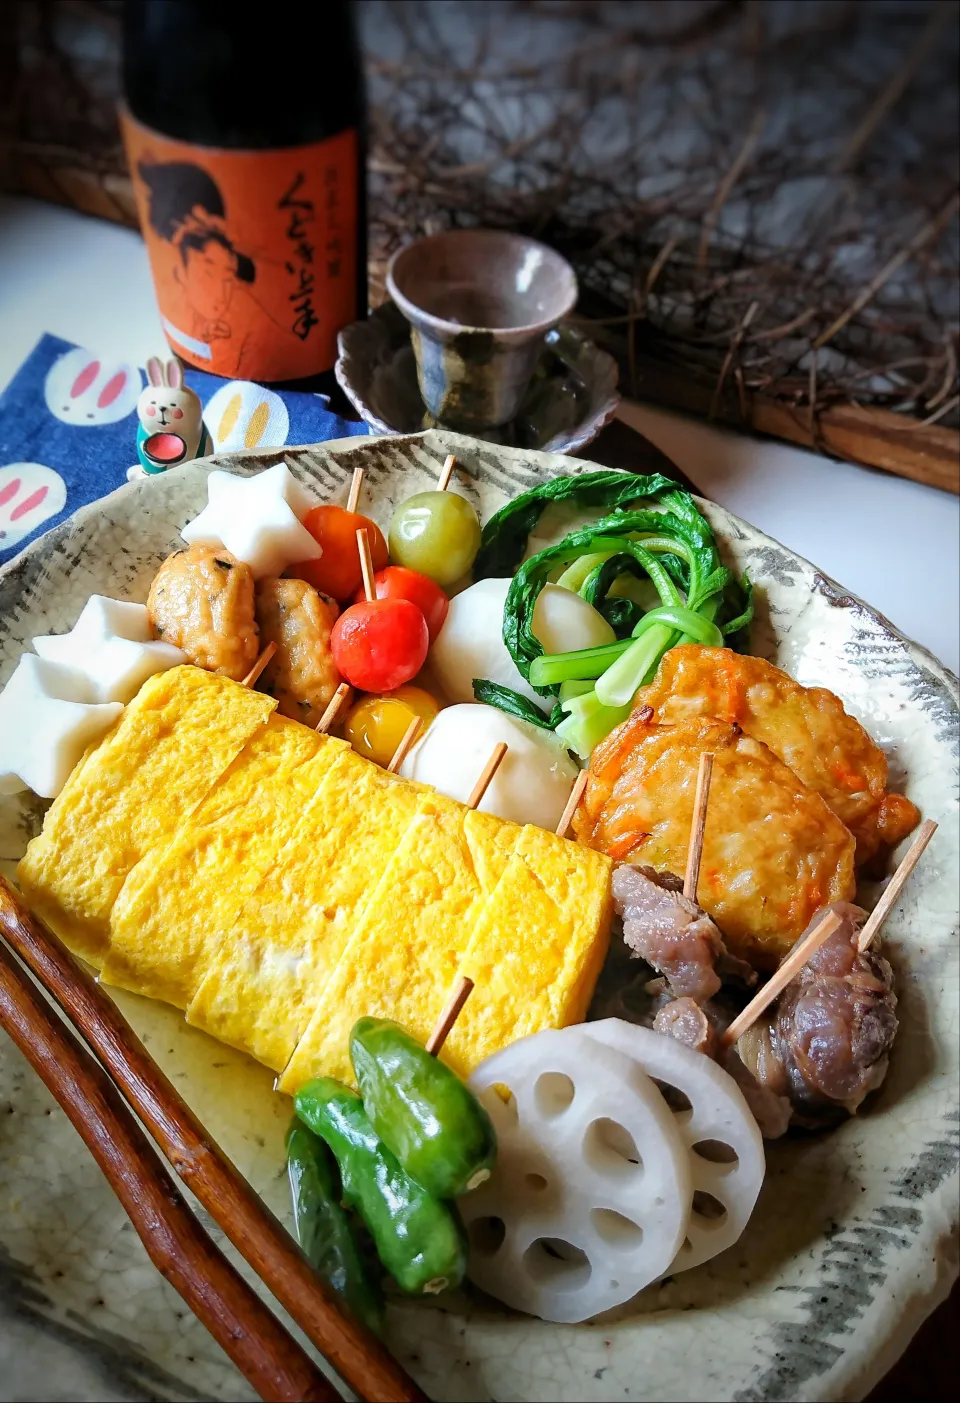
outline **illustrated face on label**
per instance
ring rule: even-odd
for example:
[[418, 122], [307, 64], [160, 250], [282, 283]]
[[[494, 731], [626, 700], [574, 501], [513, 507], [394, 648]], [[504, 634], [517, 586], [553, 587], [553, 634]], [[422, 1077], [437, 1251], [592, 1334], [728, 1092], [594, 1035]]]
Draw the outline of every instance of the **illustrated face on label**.
[[48, 371], [44, 388], [47, 407], [54, 416], [63, 422], [88, 427], [114, 423], [134, 412], [142, 382], [139, 369], [132, 364], [103, 361], [84, 348], [77, 348], [62, 355]]
[[66, 485], [58, 473], [45, 465], [29, 462], [19, 462], [0, 467], [0, 551], [6, 551], [36, 530], [42, 523], [60, 512], [66, 503]]
[[277, 151], [223, 150], [181, 142], [145, 127], [122, 109], [121, 127], [162, 320], [173, 346], [185, 358], [226, 379], [280, 381], [310, 376], [334, 366], [338, 331], [357, 316], [358, 135], [353, 128], [324, 140]]
[[200, 316], [212, 320], [222, 319], [228, 311], [237, 281], [237, 258], [228, 248], [211, 236], [202, 248], [185, 248], [182, 268], [178, 270], [178, 278], [184, 287], [188, 301]]
[[280, 446], [286, 445], [289, 428], [289, 415], [283, 400], [273, 392], [249, 381], [231, 381], [218, 389], [205, 407], [204, 418], [213, 440], [215, 451], [224, 451]]

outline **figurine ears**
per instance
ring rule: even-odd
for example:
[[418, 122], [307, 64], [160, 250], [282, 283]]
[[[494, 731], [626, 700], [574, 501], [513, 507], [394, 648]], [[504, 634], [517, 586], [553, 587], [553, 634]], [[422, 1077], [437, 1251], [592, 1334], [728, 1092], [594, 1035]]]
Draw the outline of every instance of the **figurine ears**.
[[146, 363], [146, 369], [149, 383], [154, 386], [161, 386], [165, 384], [171, 388], [181, 389], [183, 385], [183, 368], [178, 358], [174, 357], [169, 359], [165, 368], [158, 357], [149, 357]]

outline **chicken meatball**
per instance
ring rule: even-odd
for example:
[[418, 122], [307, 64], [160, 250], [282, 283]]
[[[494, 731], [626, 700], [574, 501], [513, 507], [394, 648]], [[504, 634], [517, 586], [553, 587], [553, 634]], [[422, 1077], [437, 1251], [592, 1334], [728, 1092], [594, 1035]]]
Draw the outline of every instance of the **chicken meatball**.
[[195, 666], [242, 681], [259, 655], [258, 631], [254, 611], [254, 577], [251, 568], [220, 547], [196, 544], [171, 554], [161, 566], [151, 586], [147, 603], [149, 619], [154, 636], [181, 649]]
[[316, 725], [342, 679], [333, 661], [330, 646], [330, 632], [339, 612], [336, 602], [301, 579], [265, 577], [256, 584], [255, 604], [262, 644], [275, 643], [277, 650], [262, 676], [259, 686], [278, 700], [278, 712], [312, 727]]

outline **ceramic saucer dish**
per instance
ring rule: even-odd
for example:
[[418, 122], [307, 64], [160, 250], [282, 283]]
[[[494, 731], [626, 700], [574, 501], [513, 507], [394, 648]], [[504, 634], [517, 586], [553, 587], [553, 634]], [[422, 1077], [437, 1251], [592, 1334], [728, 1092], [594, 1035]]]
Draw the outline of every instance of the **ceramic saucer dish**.
[[[892, 777], [940, 827], [884, 931], [884, 949], [898, 972], [901, 1029], [885, 1084], [865, 1112], [830, 1134], [792, 1137], [767, 1145], [767, 1175], [754, 1217], [738, 1244], [701, 1267], [651, 1286], [629, 1305], [584, 1326], [551, 1325], [510, 1313], [468, 1289], [432, 1304], [402, 1302], [389, 1308], [388, 1343], [433, 1400], [492, 1400], [844, 1400], [861, 1398], [893, 1363], [927, 1313], [944, 1297], [956, 1272], [960, 1019], [956, 882], [958, 847], [957, 683], [932, 657], [807, 562], [717, 506], [701, 502], [729, 564], [752, 574], [759, 602], [751, 650], [779, 663], [801, 682], [832, 687], [887, 751]], [[0, 1037], [0, 1397], [92, 1400], [246, 1400], [251, 1394], [225, 1357], [153, 1268], [108, 1187], [62, 1113], [7, 1039]], [[445, 454], [457, 453], [459, 486], [485, 518], [507, 499], [554, 474], [592, 470], [588, 463], [432, 431], [409, 437], [352, 439], [326, 445], [210, 458], [120, 489], [35, 542], [0, 574], [0, 685], [34, 635], [67, 630], [92, 592], [143, 601], [154, 572], [206, 500], [206, 475], [214, 465], [247, 475], [283, 459], [317, 499], [344, 501], [354, 465], [366, 468], [362, 509], [385, 526], [397, 501], [433, 485]], [[290, 1222], [282, 1143], [291, 1104], [272, 1091], [272, 1073], [186, 1025], [175, 1009], [111, 990], [153, 1054], [218, 1141], [273, 1209]], [[0, 870], [11, 875], [46, 806], [25, 795], [0, 798]]]
[[[621, 399], [617, 391], [618, 370], [615, 360], [568, 324], [547, 333], [534, 375], [516, 417], [500, 429], [490, 429], [478, 435], [485, 441], [513, 447], [571, 453], [591, 442], [614, 415]], [[409, 324], [395, 305], [387, 302], [363, 321], [351, 324], [338, 334], [339, 356], [335, 367], [336, 379], [355, 408], [375, 434], [411, 433], [432, 426], [419, 389]]]

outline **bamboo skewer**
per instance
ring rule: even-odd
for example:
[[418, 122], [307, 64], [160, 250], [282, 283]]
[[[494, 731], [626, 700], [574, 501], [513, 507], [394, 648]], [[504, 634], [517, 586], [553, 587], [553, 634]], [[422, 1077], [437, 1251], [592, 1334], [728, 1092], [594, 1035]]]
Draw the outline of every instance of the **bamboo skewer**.
[[309, 1358], [206, 1234], [108, 1076], [48, 1005], [4, 945], [0, 941], [0, 1022], [67, 1114], [117, 1196], [155, 1266], [172, 1285], [255, 1390], [264, 1400], [335, 1400], [340, 1397]]
[[701, 862], [714, 757], [713, 752], [703, 751], [700, 756], [694, 807], [694, 811], [683, 886], [683, 896], [696, 903], [700, 866]]
[[159, 1069], [119, 1009], [48, 928], [28, 911], [18, 894], [0, 876], [0, 930], [93, 1049], [171, 1165], [267, 1287], [344, 1380], [368, 1403], [425, 1403], [422, 1392], [376, 1338], [355, 1320], [344, 1315], [332, 1290], [319, 1277], [291, 1237], [207, 1132], [164, 1073]]
[[831, 911], [826, 913], [807, 937], [788, 954], [772, 977], [757, 993], [720, 1037], [721, 1046], [732, 1046], [766, 1009], [815, 953], [836, 931], [842, 923], [836, 912]]
[[252, 689], [263, 672], [277, 652], [277, 644], [271, 640], [264, 648], [251, 669], [243, 679], [241, 685]]
[[356, 530], [365, 598], [369, 602], [373, 602], [376, 598], [376, 593], [374, 579], [374, 572], [368, 531], [363, 527]]
[[456, 456], [451, 454], [445, 460], [437, 482], [437, 486], [436, 490], [442, 492], [447, 490], [454, 470], [456, 466]]
[[575, 781], [555, 831], [557, 836], [562, 838], [566, 836], [576, 810], [584, 792], [589, 776], [588, 770], [582, 770]]
[[460, 975], [457, 980], [445, 1005], [425, 1045], [427, 1052], [434, 1056], [438, 1054], [447, 1038], [475, 986], [474, 981], [467, 976]]
[[397, 774], [403, 762], [416, 740], [422, 725], [422, 717], [414, 716], [407, 728], [386, 768], [389, 773]]
[[346, 506], [346, 510], [351, 513], [356, 513], [365, 473], [363, 467], [356, 467], [353, 472]]
[[928, 819], [921, 826], [908, 851], [899, 865], [873, 911], [863, 926], [858, 939], [858, 950], [862, 953], [868, 949], [892, 909], [938, 826], [936, 822]]
[[315, 728], [316, 732], [320, 734], [326, 734], [334, 723], [350, 692], [350, 686], [345, 682], [341, 682], [336, 689], [321, 717]]
[[476, 809], [482, 801], [487, 789], [508, 751], [508, 744], [502, 741], [497, 743], [467, 800], [466, 807], [470, 809]]

